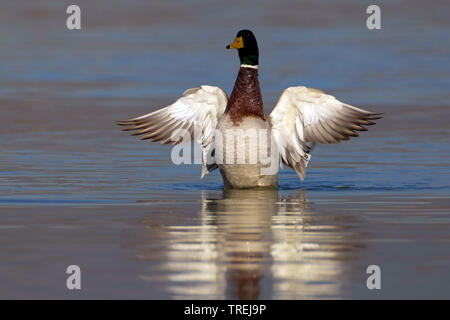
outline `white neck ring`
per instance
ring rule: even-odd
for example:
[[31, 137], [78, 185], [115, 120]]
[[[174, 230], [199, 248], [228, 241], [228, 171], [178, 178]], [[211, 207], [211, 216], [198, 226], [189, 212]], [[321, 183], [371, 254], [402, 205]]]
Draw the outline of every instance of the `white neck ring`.
[[258, 65], [251, 65], [245, 64], [241, 64], [240, 67], [249, 68], [258, 69]]

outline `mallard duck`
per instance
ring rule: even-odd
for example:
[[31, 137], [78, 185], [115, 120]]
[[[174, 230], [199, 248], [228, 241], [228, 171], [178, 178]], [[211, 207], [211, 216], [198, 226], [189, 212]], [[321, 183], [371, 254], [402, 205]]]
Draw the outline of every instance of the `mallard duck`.
[[[225, 91], [218, 87], [205, 85], [186, 90], [181, 97], [169, 106], [139, 117], [117, 122], [127, 127], [123, 130], [134, 130], [133, 135], [144, 135], [141, 140], [161, 141], [161, 144], [178, 144], [187, 137], [173, 134], [183, 129], [202, 146], [202, 176], [218, 168], [222, 176], [225, 188], [244, 188], [263, 187], [276, 188], [279, 184], [277, 179], [279, 164], [294, 169], [302, 181], [305, 176], [305, 172], [312, 151], [316, 143], [331, 144], [358, 136], [357, 131], [367, 131], [364, 126], [373, 125], [373, 120], [380, 119], [380, 114], [371, 112], [345, 104], [319, 90], [301, 86], [285, 88], [270, 116], [265, 116], [263, 109], [263, 103], [258, 80], [258, 63], [259, 53], [256, 38], [250, 30], [242, 30], [237, 33], [235, 40], [225, 48], [238, 50], [240, 66], [235, 84], [229, 99]], [[277, 160], [276, 169], [263, 171], [273, 164], [261, 161], [265, 152]], [[245, 134], [249, 129], [259, 133], [255, 143], [250, 143], [250, 135]], [[238, 142], [236, 138], [242, 136], [244, 132], [244, 139]], [[238, 157], [243, 157], [245, 161], [237, 161]], [[249, 161], [250, 158], [254, 159], [257, 154], [257, 160]]]

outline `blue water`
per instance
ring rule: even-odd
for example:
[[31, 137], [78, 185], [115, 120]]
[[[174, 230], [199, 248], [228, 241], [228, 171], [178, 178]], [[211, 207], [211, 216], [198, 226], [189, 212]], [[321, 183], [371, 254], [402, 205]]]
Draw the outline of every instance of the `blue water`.
[[[65, 30], [65, 4], [43, 0], [34, 3], [2, 1], [0, 28], [0, 298], [148, 298], [152, 299], [237, 298], [243, 299], [360, 298], [448, 298], [450, 207], [450, 126], [450, 78], [449, 3], [442, 1], [382, 1], [382, 30], [369, 31], [365, 26], [367, 2], [333, 1], [276, 2], [256, 1], [226, 4], [197, 1], [142, 3], [138, 1], [79, 1], [83, 16], [81, 32]], [[174, 101], [184, 90], [203, 84], [218, 85], [230, 93], [239, 67], [236, 53], [223, 49], [243, 27], [253, 29], [260, 46], [260, 82], [267, 115], [271, 111], [282, 91], [288, 86], [303, 85], [323, 90], [350, 104], [385, 114], [383, 119], [359, 137], [338, 145], [320, 145], [315, 149], [303, 183], [292, 170], [281, 170], [279, 191], [226, 193], [217, 171], [200, 180], [201, 165], [173, 165], [170, 160], [170, 147], [140, 141], [119, 130], [114, 121], [148, 113]], [[76, 262], [86, 274], [84, 289], [76, 295], [65, 288], [65, 267]], [[365, 287], [367, 265], [378, 264], [383, 272], [383, 290], [374, 293]]]

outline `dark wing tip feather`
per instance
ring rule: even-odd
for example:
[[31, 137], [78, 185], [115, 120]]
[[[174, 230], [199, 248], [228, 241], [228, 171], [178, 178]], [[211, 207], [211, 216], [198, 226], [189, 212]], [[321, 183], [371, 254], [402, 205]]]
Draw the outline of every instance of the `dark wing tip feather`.
[[344, 105], [346, 108], [338, 112], [332, 117], [325, 120], [321, 120], [317, 123], [306, 127], [305, 132], [306, 136], [312, 141], [329, 144], [332, 143], [338, 143], [343, 140], [348, 140], [352, 137], [359, 137], [358, 131], [365, 131], [369, 130], [364, 126], [370, 126], [375, 124], [374, 120], [382, 119], [382, 113], [375, 113]]
[[126, 120], [118, 120], [117, 119], [116, 124], [122, 126], [128, 125], [132, 125], [134, 123]]

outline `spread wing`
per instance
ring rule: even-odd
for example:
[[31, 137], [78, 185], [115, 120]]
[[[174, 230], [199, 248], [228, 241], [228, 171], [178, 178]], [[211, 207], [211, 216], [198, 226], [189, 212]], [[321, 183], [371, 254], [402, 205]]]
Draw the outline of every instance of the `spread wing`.
[[222, 89], [218, 87], [203, 85], [199, 87], [186, 90], [181, 97], [172, 104], [156, 111], [133, 119], [118, 121], [119, 125], [127, 126], [123, 131], [136, 131], [131, 135], [142, 135], [141, 140], [159, 141], [163, 144], [179, 144], [183, 139], [180, 133], [188, 132], [192, 138], [202, 145], [203, 160], [202, 177], [217, 168], [215, 161], [210, 158], [214, 153], [214, 133], [219, 119], [225, 111], [228, 99], [226, 94]]
[[366, 131], [365, 126], [376, 124], [371, 120], [381, 119], [380, 114], [374, 113], [354, 107], [339, 101], [334, 97], [316, 89], [312, 89], [301, 86], [286, 88], [269, 117], [272, 128], [272, 134], [277, 142], [281, 161], [296, 171], [302, 181], [304, 179], [306, 167], [310, 157], [310, 152], [316, 143], [338, 143], [342, 140], [348, 140], [359, 135], [355, 131]]

